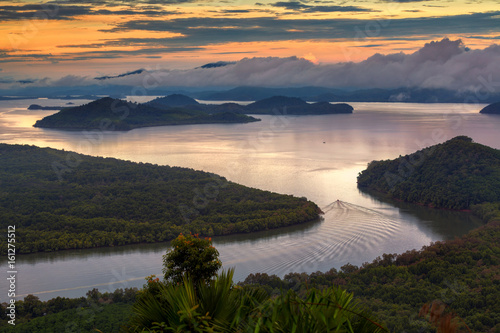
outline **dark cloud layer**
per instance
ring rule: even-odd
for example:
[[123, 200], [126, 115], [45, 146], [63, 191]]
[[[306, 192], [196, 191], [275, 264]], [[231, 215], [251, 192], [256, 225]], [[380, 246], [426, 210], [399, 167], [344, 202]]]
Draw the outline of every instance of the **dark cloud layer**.
[[[325, 39], [353, 39], [357, 40], [373, 38], [406, 38], [423, 35], [472, 34], [484, 34], [498, 31], [500, 24], [500, 11], [493, 12], [437, 17], [378, 20], [348, 19], [284, 19], [273, 17], [239, 18], [208, 18], [198, 17], [163, 20], [134, 20], [120, 24], [108, 31], [115, 32], [132, 30], [155, 31], [162, 31], [182, 34], [183, 36], [163, 40], [168, 45], [181, 46], [205, 45], [229, 42], [236, 42]], [[154, 43], [155, 39], [143, 39], [143, 43]], [[128, 40], [124, 42], [138, 42], [138, 39]]]
[[324, 13], [331, 12], [372, 12], [373, 10], [366, 8], [355, 6], [346, 6], [328, 5], [314, 6], [308, 5], [298, 1], [288, 1], [284, 2], [282, 1], [271, 4], [271, 6], [275, 7], [279, 7], [295, 11], [299, 11], [307, 13], [324, 12]]
[[84, 4], [86, 2], [65, 2], [58, 3], [36, 4], [10, 5], [0, 5], [0, 21], [12, 21], [33, 19], [50, 20], [73, 20], [85, 15], [126, 15], [130, 16], [145, 15], [151, 17], [178, 13], [176, 11], [166, 10], [161, 7], [153, 7], [147, 8], [135, 7], [128, 9], [111, 10], [109, 9], [97, 9], [96, 6], [101, 5], [107, 5], [107, 2], [97, 2]]

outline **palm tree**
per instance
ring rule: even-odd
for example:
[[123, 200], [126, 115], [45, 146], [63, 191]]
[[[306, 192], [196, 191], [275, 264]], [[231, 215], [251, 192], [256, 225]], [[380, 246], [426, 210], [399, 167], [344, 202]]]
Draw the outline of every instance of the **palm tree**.
[[304, 300], [291, 290], [271, 300], [266, 293], [259, 289], [235, 286], [232, 281], [234, 270], [230, 269], [226, 272], [222, 272], [206, 283], [195, 284], [187, 275], [180, 284], [157, 282], [154, 288], [146, 289], [133, 307], [134, 315], [128, 328], [128, 332], [267, 332], [271, 333], [286, 332], [306, 333], [335, 332], [362, 333], [388, 331], [364, 313], [353, 300], [353, 295], [339, 288], [332, 287], [322, 291], [311, 289]]

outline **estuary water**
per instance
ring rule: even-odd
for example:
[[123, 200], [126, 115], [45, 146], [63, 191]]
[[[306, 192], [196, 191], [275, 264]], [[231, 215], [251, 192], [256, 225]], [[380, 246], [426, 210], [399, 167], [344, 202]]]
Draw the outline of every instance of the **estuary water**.
[[[353, 114], [310, 116], [288, 116], [285, 110], [276, 110], [283, 115], [256, 116], [263, 121], [248, 124], [167, 126], [136, 129], [128, 132], [90, 131], [64, 131], [33, 128], [35, 121], [56, 111], [27, 111], [27, 105], [36, 104], [49, 106], [84, 103], [88, 100], [31, 100], [0, 101], [0, 143], [25, 144], [62, 149], [97, 156], [113, 157], [127, 160], [193, 168], [219, 174], [232, 181], [248, 186], [307, 198], [317, 203], [325, 214], [321, 220], [298, 226], [251, 234], [216, 237], [213, 242], [220, 253], [224, 268], [235, 267], [235, 280], [242, 280], [250, 273], [263, 272], [283, 276], [290, 272], [304, 272], [325, 271], [349, 263], [360, 265], [385, 253], [400, 253], [412, 249], [418, 249], [432, 242], [457, 237], [482, 224], [467, 213], [436, 210], [401, 203], [385, 202], [359, 191], [356, 186], [356, 177], [371, 160], [391, 159], [446, 140], [458, 135], [470, 135], [476, 142], [500, 149], [500, 116], [482, 115], [477, 112], [485, 105], [386, 103], [350, 103], [355, 109]], [[88, 289], [98, 288], [102, 291], [111, 291], [117, 288], [142, 287], [145, 277], [152, 274], [161, 275], [162, 256], [168, 249], [168, 243], [155, 244], [141, 244], [121, 247], [23, 255], [17, 257], [17, 293], [20, 298], [32, 293], [44, 300], [58, 296], [75, 297], [84, 295]], [[7, 300], [7, 284], [0, 285], [0, 301]], [[0, 270], [7, 272], [7, 258], [0, 261]]]

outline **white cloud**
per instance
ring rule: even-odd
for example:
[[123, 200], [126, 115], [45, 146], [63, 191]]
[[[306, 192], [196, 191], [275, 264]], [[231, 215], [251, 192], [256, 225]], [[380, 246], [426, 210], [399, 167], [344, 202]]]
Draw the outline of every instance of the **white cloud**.
[[[446, 38], [440, 41], [429, 43], [412, 54], [398, 53], [385, 55], [376, 54], [359, 63], [315, 64], [308, 60], [296, 57], [282, 58], [273, 57], [259, 58], [246, 58], [228, 66], [213, 68], [200, 68], [185, 70], [147, 70], [140, 74], [106, 80], [107, 84], [129, 85], [148, 88], [160, 86], [211, 87], [228, 87], [245, 85], [250, 86], [310, 86], [364, 88], [388, 88], [409, 87], [442, 88], [461, 90], [470, 89], [485, 80], [500, 81], [500, 46], [495, 44], [484, 49], [470, 50], [465, 47], [460, 40], [452, 41]], [[69, 76], [50, 84], [60, 86], [96, 84], [94, 79]]]

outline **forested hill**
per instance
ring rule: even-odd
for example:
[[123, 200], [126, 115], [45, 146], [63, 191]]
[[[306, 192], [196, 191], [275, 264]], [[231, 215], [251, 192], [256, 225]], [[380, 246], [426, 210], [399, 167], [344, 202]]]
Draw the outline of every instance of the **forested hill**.
[[177, 107], [165, 108], [158, 108], [154, 105], [143, 104], [139, 104], [106, 97], [81, 106], [65, 108], [59, 112], [37, 121], [34, 125], [35, 127], [52, 128], [72, 130], [87, 130], [91, 129], [108, 130], [129, 130], [134, 128], [154, 126], [192, 124], [219, 123], [246, 123], [260, 120], [250, 116], [239, 114], [227, 114], [221, 118], [221, 116], [215, 117], [203, 111]]
[[500, 202], [500, 151], [480, 144], [474, 143], [470, 137], [458, 136], [444, 143], [429, 147], [412, 154], [400, 157], [394, 160], [376, 161], [369, 163], [368, 168], [358, 175], [358, 188], [372, 190], [388, 194], [391, 197], [399, 200], [426, 205], [438, 208], [459, 209], [469, 209], [473, 205], [488, 202]]
[[334, 114], [338, 114], [353, 113], [353, 107], [348, 104], [344, 103], [331, 104], [327, 102], [318, 102], [310, 104], [299, 98], [294, 97], [276, 96], [272, 97], [257, 101], [246, 106], [246, 109], [245, 113], [254, 114], [276, 114], [276, 112], [287, 114], [300, 115], [311, 115]]
[[493, 103], [485, 107], [481, 110], [480, 109], [480, 113], [487, 114], [499, 114], [500, 116], [500, 102], [496, 102], [498, 103]]
[[[20, 253], [121, 245], [144, 242], [157, 242], [173, 239], [180, 233], [197, 233], [207, 236], [249, 232], [274, 228], [311, 221], [318, 218], [320, 210], [316, 205], [306, 199], [250, 188], [230, 182], [216, 175], [191, 169], [130, 162], [109, 158], [92, 157], [71, 152], [32, 146], [0, 144], [0, 225], [6, 231], [8, 225], [16, 225], [16, 250]], [[0, 240], [1, 253], [6, 252], [7, 244], [5, 238]]]

